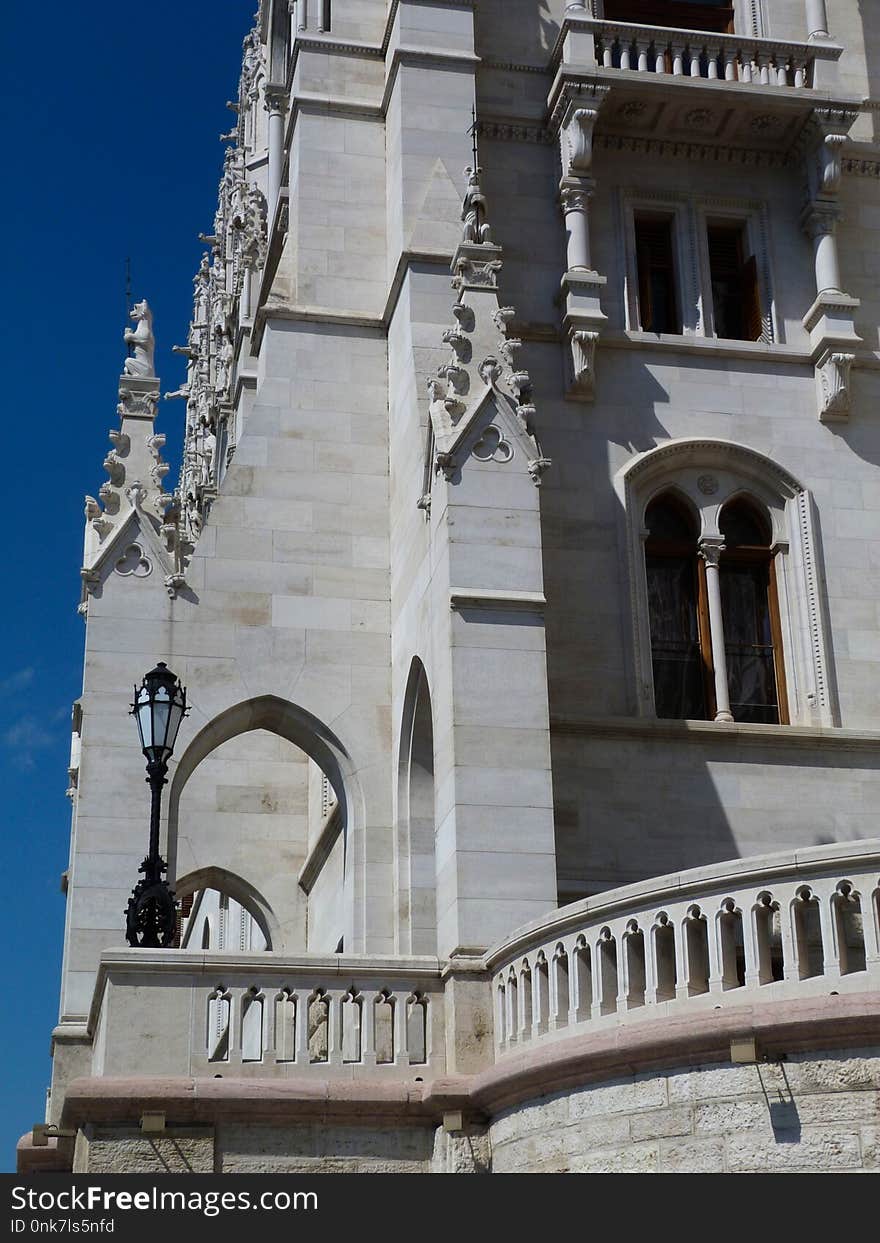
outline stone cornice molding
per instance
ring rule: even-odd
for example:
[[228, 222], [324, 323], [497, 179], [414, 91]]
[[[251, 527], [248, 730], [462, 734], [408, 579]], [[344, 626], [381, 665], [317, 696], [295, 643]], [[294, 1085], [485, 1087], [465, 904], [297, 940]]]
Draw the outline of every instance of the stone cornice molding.
[[[439, 7], [452, 8], [475, 9], [477, 0], [402, 0], [413, 8], [421, 6], [435, 8]], [[390, 0], [381, 45], [381, 50], [383, 55], [387, 52], [393, 33], [394, 25], [401, 0]]]
[[387, 67], [386, 78], [382, 96], [381, 107], [383, 115], [387, 113], [390, 99], [395, 87], [398, 71], [402, 65], [414, 67], [436, 67], [475, 69], [482, 62], [477, 55], [465, 52], [443, 52], [436, 49], [402, 45], [395, 48]]
[[543, 592], [532, 592], [489, 590], [474, 588], [450, 588], [450, 609], [454, 611], [479, 610], [533, 612], [542, 613], [547, 605]]

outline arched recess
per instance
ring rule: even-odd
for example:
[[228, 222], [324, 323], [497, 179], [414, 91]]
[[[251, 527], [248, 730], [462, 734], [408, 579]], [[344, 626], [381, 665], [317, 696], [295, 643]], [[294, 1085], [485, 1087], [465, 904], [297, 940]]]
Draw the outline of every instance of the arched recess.
[[673, 439], [632, 458], [615, 476], [614, 486], [621, 503], [632, 614], [630, 665], [633, 677], [633, 702], [640, 716], [655, 715], [644, 549], [646, 508], [656, 496], [672, 491], [686, 499], [699, 516], [699, 538], [717, 538], [719, 517], [724, 506], [735, 498], [746, 498], [766, 512], [771, 528], [770, 541], [775, 563], [791, 724], [839, 725], [839, 714], [827, 615], [827, 604], [817, 510], [811, 494], [796, 478], [769, 457], [742, 444], [714, 438]]
[[431, 701], [426, 673], [420, 660], [414, 657], [410, 670], [404, 700], [401, 730], [398, 775], [398, 858], [397, 877], [401, 951], [416, 954], [436, 954], [437, 942], [436, 896], [434, 744]]
[[[310, 757], [325, 773], [337, 797], [339, 806], [338, 824], [344, 855], [343, 891], [334, 900], [343, 908], [345, 944], [357, 952], [361, 947], [354, 932], [355, 882], [349, 863], [351, 853], [347, 847], [351, 834], [362, 834], [365, 823], [365, 805], [352, 759], [336, 735], [316, 717], [297, 705], [275, 696], [261, 696], [232, 706], [208, 723], [191, 741], [176, 764], [168, 798], [167, 851], [169, 878], [176, 876], [181, 796], [189, 779], [202, 761], [225, 742], [252, 731], [266, 731], [285, 739]], [[273, 949], [283, 951], [286, 947], [277, 920], [274, 929], [267, 923]], [[253, 902], [258, 892], [238, 891]], [[229, 890], [230, 895], [241, 901], [240, 895]]]
[[[179, 900], [202, 891], [211, 889], [228, 896], [241, 905], [254, 919], [266, 940], [268, 949], [274, 949], [282, 940], [280, 926], [270, 905], [259, 891], [246, 880], [223, 868], [208, 866], [191, 872], [175, 881], [175, 896]], [[192, 944], [192, 948], [200, 948], [198, 937]]]

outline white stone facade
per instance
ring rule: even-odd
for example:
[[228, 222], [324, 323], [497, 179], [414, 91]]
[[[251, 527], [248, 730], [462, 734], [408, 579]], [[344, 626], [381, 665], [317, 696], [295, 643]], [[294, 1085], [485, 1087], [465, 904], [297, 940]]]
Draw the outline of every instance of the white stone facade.
[[[481, 1171], [877, 1168], [876, 1044], [880, 1043], [880, 863], [877, 822], [880, 673], [879, 241], [880, 237], [880, 14], [856, 0], [816, 0], [735, 0], [732, 34], [645, 25], [639, 8], [552, 0], [264, 0], [248, 40], [216, 218], [197, 274], [186, 362], [184, 470], [173, 491], [154, 426], [160, 403], [145, 302], [125, 369], [105, 486], [87, 500], [82, 609], [86, 625], [84, 693], [75, 707], [67, 927], [48, 1147], [23, 1145], [22, 1165], [99, 1171], [152, 1169], [138, 1128], [145, 1099], [197, 1168]], [[658, 718], [645, 561], [646, 505], [671, 489], [695, 517], [702, 556], [721, 545], [723, 504], [746, 495], [766, 513], [785, 724], [738, 722], [728, 710], [720, 602], [705, 571], [716, 707], [702, 719]], [[126, 716], [132, 685], [160, 659], [184, 681], [193, 708], [179, 736], [163, 807], [162, 845], [173, 884], [195, 913], [179, 949], [123, 951], [124, 907], [146, 844], [146, 801]], [[754, 258], [755, 336], [725, 339], [710, 232], [720, 221]], [[668, 227], [678, 332], [646, 324], [639, 220]], [[315, 1082], [348, 1084], [332, 1124], [306, 1118]], [[731, 1065], [732, 1044], [745, 1035], [772, 1064]], [[785, 1120], [770, 1107], [789, 1054]], [[358, 1107], [385, 1120], [353, 1140]], [[282, 1122], [292, 1101], [306, 1112], [301, 1126]]]

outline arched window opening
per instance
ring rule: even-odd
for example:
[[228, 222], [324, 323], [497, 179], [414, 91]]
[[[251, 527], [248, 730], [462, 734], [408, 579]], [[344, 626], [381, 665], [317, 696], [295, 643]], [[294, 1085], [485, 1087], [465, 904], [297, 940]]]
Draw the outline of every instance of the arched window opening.
[[743, 498], [737, 498], [726, 505], [720, 514], [719, 527], [725, 542], [719, 569], [730, 709], [736, 721], [770, 724], [787, 723], [784, 669], [781, 658], [782, 646], [778, 602], [769, 524], [753, 505]]
[[[828, 640], [829, 623], [816, 504], [810, 493], [778, 463], [744, 445], [722, 439], [674, 439], [635, 457], [615, 475], [615, 489], [621, 501], [626, 527], [627, 562], [632, 603], [632, 699], [638, 715], [779, 724], [840, 725], [839, 706], [832, 652]], [[696, 673], [701, 661], [702, 687]]]
[[837, 887], [837, 892], [833, 895], [832, 902], [834, 914], [840, 973], [844, 975], [866, 970], [866, 957], [862, 911], [860, 898], [848, 881], [842, 881]]
[[592, 1011], [593, 985], [592, 960], [590, 947], [586, 943], [583, 937], [579, 937], [575, 945], [574, 952], [575, 983], [576, 991], [576, 1021], [582, 1021], [591, 1017]]
[[687, 958], [687, 987], [689, 997], [709, 992], [709, 966], [708, 929], [706, 919], [698, 906], [693, 906], [688, 912], [684, 925], [686, 958]]
[[604, 928], [600, 934], [598, 946], [600, 977], [600, 1013], [603, 1015], [615, 1013], [617, 1008], [618, 978], [617, 944], [609, 928]]
[[645, 525], [648, 533], [645, 545], [645, 559], [656, 714], [660, 718], [699, 719], [707, 715], [707, 668], [705, 658], [707, 639], [700, 631], [705, 628], [704, 586], [697, 557], [697, 532], [694, 518], [683, 503], [672, 494], [665, 494], [651, 502], [645, 513]]
[[818, 899], [813, 896], [809, 886], [804, 886], [797, 893], [792, 909], [795, 941], [798, 960], [798, 974], [800, 979], [812, 978], [824, 974], [824, 953], [821, 928], [821, 919]]
[[624, 935], [626, 958], [627, 988], [626, 1000], [628, 1009], [639, 1008], [645, 1004], [646, 979], [644, 935], [635, 921], [630, 920]]
[[666, 914], [661, 912], [653, 929], [654, 939], [654, 952], [656, 975], [656, 1002], [673, 1000], [675, 997], [677, 977], [674, 929]]
[[415, 992], [406, 1000], [406, 1033], [408, 1060], [411, 1065], [417, 1065], [426, 1064], [428, 1059], [428, 1027], [427, 1023], [428, 1007], [427, 999]]
[[275, 1017], [274, 1044], [276, 1061], [281, 1062], [295, 1061], [296, 1055], [296, 1027], [297, 997], [289, 990], [284, 990], [275, 998]]
[[227, 893], [208, 886], [193, 894], [189, 914], [180, 914], [180, 948], [201, 950], [230, 953], [263, 951], [270, 948], [267, 937], [254, 912]]
[[308, 1001], [308, 1036], [309, 1058], [310, 1063], [327, 1063], [329, 1054], [329, 1002], [322, 990], [318, 990]]
[[383, 991], [374, 999], [374, 1045], [377, 1064], [392, 1064], [395, 1058], [394, 1037], [394, 1002], [387, 991]]
[[758, 898], [758, 903], [754, 911], [757, 951], [759, 984], [765, 984], [780, 981], [784, 978], [784, 961], [780, 917], [778, 904], [773, 902], [772, 897], [769, 893], [761, 893]]
[[533, 1022], [533, 989], [532, 974], [528, 962], [524, 960], [520, 973], [520, 982], [519, 999], [520, 1005], [519, 1028], [521, 1039], [526, 1040], [531, 1039]]
[[721, 956], [721, 981], [724, 991], [745, 986], [745, 958], [742, 914], [736, 907], [732, 899], [726, 899], [718, 918], [718, 926]]
[[514, 1042], [519, 1038], [520, 1027], [519, 1023], [518, 988], [515, 970], [511, 968], [506, 988], [507, 1018], [506, 1025], [509, 1041]]
[[433, 718], [427, 677], [420, 660], [413, 659], [405, 694], [401, 727], [398, 790], [397, 886], [402, 948], [416, 954], [435, 954], [437, 949], [436, 916], [435, 798]]
[[231, 1022], [231, 997], [221, 984], [208, 997], [206, 1042], [208, 1062], [228, 1061], [229, 1057], [229, 1038]]
[[362, 1055], [362, 1027], [363, 999], [355, 989], [351, 989], [343, 997], [340, 1004], [341, 1010], [342, 1044], [342, 1062], [347, 1063], [356, 1063], [361, 1061]]
[[243, 1062], [258, 1062], [262, 1060], [264, 1041], [264, 1000], [254, 987], [244, 995], [242, 1002], [241, 1025], [241, 1053]]
[[556, 1027], [566, 1026], [568, 1022], [570, 1001], [569, 959], [563, 945], [559, 944], [556, 949], [553, 960], [553, 1019]]
[[542, 951], [538, 956], [535, 967], [534, 980], [534, 1015], [537, 1031], [542, 1034], [548, 1030], [549, 1022], [549, 972], [546, 958]]

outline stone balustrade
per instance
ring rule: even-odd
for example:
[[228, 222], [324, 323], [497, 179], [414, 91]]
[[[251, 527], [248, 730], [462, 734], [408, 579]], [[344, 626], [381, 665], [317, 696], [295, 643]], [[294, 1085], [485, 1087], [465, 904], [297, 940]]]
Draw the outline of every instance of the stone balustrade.
[[795, 89], [810, 88], [815, 85], [814, 67], [817, 60], [836, 61], [841, 54], [841, 48], [831, 44], [804, 44], [678, 29], [636, 25], [595, 19], [579, 19], [577, 30], [593, 33], [596, 64], [602, 68], [731, 82]]
[[647, 881], [572, 904], [522, 929], [488, 955], [494, 990], [496, 1051], [499, 1055], [540, 1041], [636, 1021], [766, 1001], [880, 989], [880, 842], [874, 840], [742, 860]]
[[445, 1069], [443, 995], [437, 959], [365, 959], [315, 955], [293, 959], [272, 954], [206, 954], [182, 950], [118, 950], [104, 953], [90, 1023], [93, 1034], [93, 1075], [145, 1074], [272, 1077], [313, 1072], [324, 1077], [363, 1073], [365, 1067], [394, 1079], [441, 1073]]

